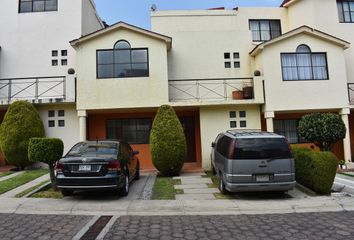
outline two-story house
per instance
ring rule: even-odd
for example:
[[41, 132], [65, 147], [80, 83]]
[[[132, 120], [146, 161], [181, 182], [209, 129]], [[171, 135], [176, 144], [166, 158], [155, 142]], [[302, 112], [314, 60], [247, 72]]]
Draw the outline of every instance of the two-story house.
[[[0, 124], [7, 108], [14, 100], [28, 100], [34, 103], [40, 114], [44, 124], [47, 137], [58, 137], [64, 140], [66, 151], [79, 140], [79, 122], [76, 110], [76, 82], [75, 75], [76, 55], [75, 51], [70, 45], [69, 41], [103, 28], [102, 22], [97, 14], [93, 0], [0, 0], [0, 7]], [[1, 157], [0, 165], [5, 163]]]

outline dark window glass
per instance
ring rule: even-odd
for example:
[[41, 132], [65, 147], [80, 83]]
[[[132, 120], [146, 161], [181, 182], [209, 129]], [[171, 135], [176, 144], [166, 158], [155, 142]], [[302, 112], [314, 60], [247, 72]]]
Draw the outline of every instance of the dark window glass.
[[252, 37], [253, 41], [267, 41], [272, 39], [281, 35], [281, 31], [280, 20], [251, 20], [249, 21], [250, 29], [252, 32]]
[[299, 120], [297, 119], [289, 119], [285, 120], [274, 120], [274, 132], [280, 135], [285, 136], [290, 144], [302, 143], [306, 143], [306, 140], [303, 139], [299, 136], [298, 131]]
[[225, 68], [231, 68], [231, 62], [225, 62]]
[[58, 117], [64, 117], [65, 115], [65, 110], [58, 110]]
[[58, 126], [61, 127], [65, 127], [65, 120], [58, 120]]
[[216, 148], [218, 153], [227, 158], [229, 158], [230, 154], [231, 147], [232, 141], [233, 143], [232, 139], [226, 136], [223, 136], [218, 140]]
[[[148, 55], [148, 49], [136, 49], [124, 48], [121, 45], [118, 49], [112, 50], [97, 50], [97, 78], [113, 78], [136, 77], [145, 77], [149, 76]], [[125, 45], [125, 41], [121, 44]]]
[[152, 122], [152, 120], [148, 118], [143, 118], [141, 119], [119, 119], [107, 120], [107, 139], [117, 139], [125, 141], [129, 143], [136, 144], [149, 144], [149, 138]]
[[131, 47], [131, 45], [129, 44], [130, 43], [124, 40], [121, 40], [119, 41], [114, 45], [114, 49], [130, 49]]
[[242, 128], [246, 128], [247, 126], [247, 122], [245, 121], [240, 121], [240, 127]]
[[58, 64], [58, 60], [52, 60], [52, 66], [57, 66]]
[[234, 159], [269, 159], [276, 158], [274, 159], [283, 158], [292, 158], [292, 156], [287, 143], [284, 138], [253, 138], [251, 139], [237, 139], [236, 141], [234, 155]]
[[237, 126], [237, 122], [235, 121], [230, 121], [230, 128], [236, 128]]
[[74, 156], [72, 157], [81, 157], [79, 156], [86, 157], [95, 157], [98, 155], [106, 155], [111, 156], [114, 158], [117, 156], [118, 152], [118, 147], [116, 143], [100, 142], [96, 143], [79, 143], [72, 148], [68, 153], [66, 157]]
[[53, 110], [49, 110], [48, 113], [48, 117], [55, 117], [55, 111]]
[[245, 118], [246, 116], [246, 111], [240, 111], [239, 114], [240, 118]]
[[297, 49], [296, 53], [281, 53], [282, 71], [284, 81], [301, 80], [327, 80], [328, 78], [327, 58], [326, 53], [312, 53], [309, 47], [305, 45], [300, 45]]
[[239, 59], [239, 53], [238, 52], [234, 52], [233, 55], [234, 60], [235, 59]]
[[339, 18], [339, 22], [344, 23], [353, 23], [354, 21], [354, 1], [352, 0], [337, 0], [337, 5]]
[[57, 57], [58, 55], [58, 51], [56, 50], [52, 50], [52, 55], [53, 57]]
[[67, 61], [67, 59], [62, 59], [61, 61], [61, 65], [63, 65], [63, 66], [68, 64]]
[[67, 50], [61, 50], [61, 56], [67, 56]]
[[234, 68], [240, 68], [240, 62], [236, 61], [238, 62], [234, 62]]
[[229, 114], [230, 118], [236, 118], [236, 111], [230, 111]]
[[34, 12], [53, 11], [57, 11], [57, 0], [20, 0], [19, 5], [19, 12], [21, 13], [30, 12]]
[[224, 53], [224, 59], [230, 59], [230, 53]]
[[48, 127], [55, 127], [55, 121], [54, 120], [50, 120], [49, 122], [48, 120]]

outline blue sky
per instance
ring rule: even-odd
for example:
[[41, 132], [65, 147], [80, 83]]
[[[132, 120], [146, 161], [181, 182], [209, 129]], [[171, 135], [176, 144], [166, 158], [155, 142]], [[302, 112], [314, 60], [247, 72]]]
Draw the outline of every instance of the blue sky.
[[148, 29], [150, 29], [150, 8], [152, 4], [156, 5], [158, 10], [168, 10], [191, 9], [206, 9], [216, 7], [225, 7], [231, 9], [237, 6], [279, 6], [283, 0], [95, 0], [97, 10], [102, 19], [103, 20], [110, 24], [120, 21], [124, 21], [131, 24]]

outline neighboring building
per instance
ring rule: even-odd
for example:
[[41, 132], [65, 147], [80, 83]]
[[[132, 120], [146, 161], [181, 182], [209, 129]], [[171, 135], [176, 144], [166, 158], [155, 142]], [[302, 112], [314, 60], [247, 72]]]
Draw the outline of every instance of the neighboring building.
[[[76, 65], [75, 52], [70, 45], [70, 40], [103, 28], [103, 24], [97, 14], [93, 0], [43, 0], [39, 1], [33, 0], [0, 0], [0, 7], [0, 114], [0, 122], [1, 122], [8, 106], [12, 102], [19, 99], [29, 100], [33, 102], [41, 115], [45, 128], [47, 137], [58, 137], [64, 140], [66, 152], [79, 139], [78, 126], [79, 126], [75, 101], [75, 75], [68, 74], [68, 70]], [[0, 159], [0, 165], [5, 163]]]

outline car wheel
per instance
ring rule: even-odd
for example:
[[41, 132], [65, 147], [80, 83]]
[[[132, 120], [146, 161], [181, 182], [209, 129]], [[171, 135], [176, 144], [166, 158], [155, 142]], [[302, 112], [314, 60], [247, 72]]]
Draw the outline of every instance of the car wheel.
[[129, 192], [129, 177], [126, 173], [125, 175], [124, 178], [124, 186], [119, 189], [119, 195], [122, 196], [127, 196]]
[[140, 178], [140, 166], [138, 163], [136, 171], [135, 180], [139, 180]]
[[71, 196], [73, 194], [73, 190], [61, 189], [61, 192], [63, 196]]
[[219, 187], [218, 187], [221, 193], [223, 194], [227, 194], [228, 192], [225, 187], [225, 184], [221, 173], [219, 174], [220, 184], [219, 182]]

